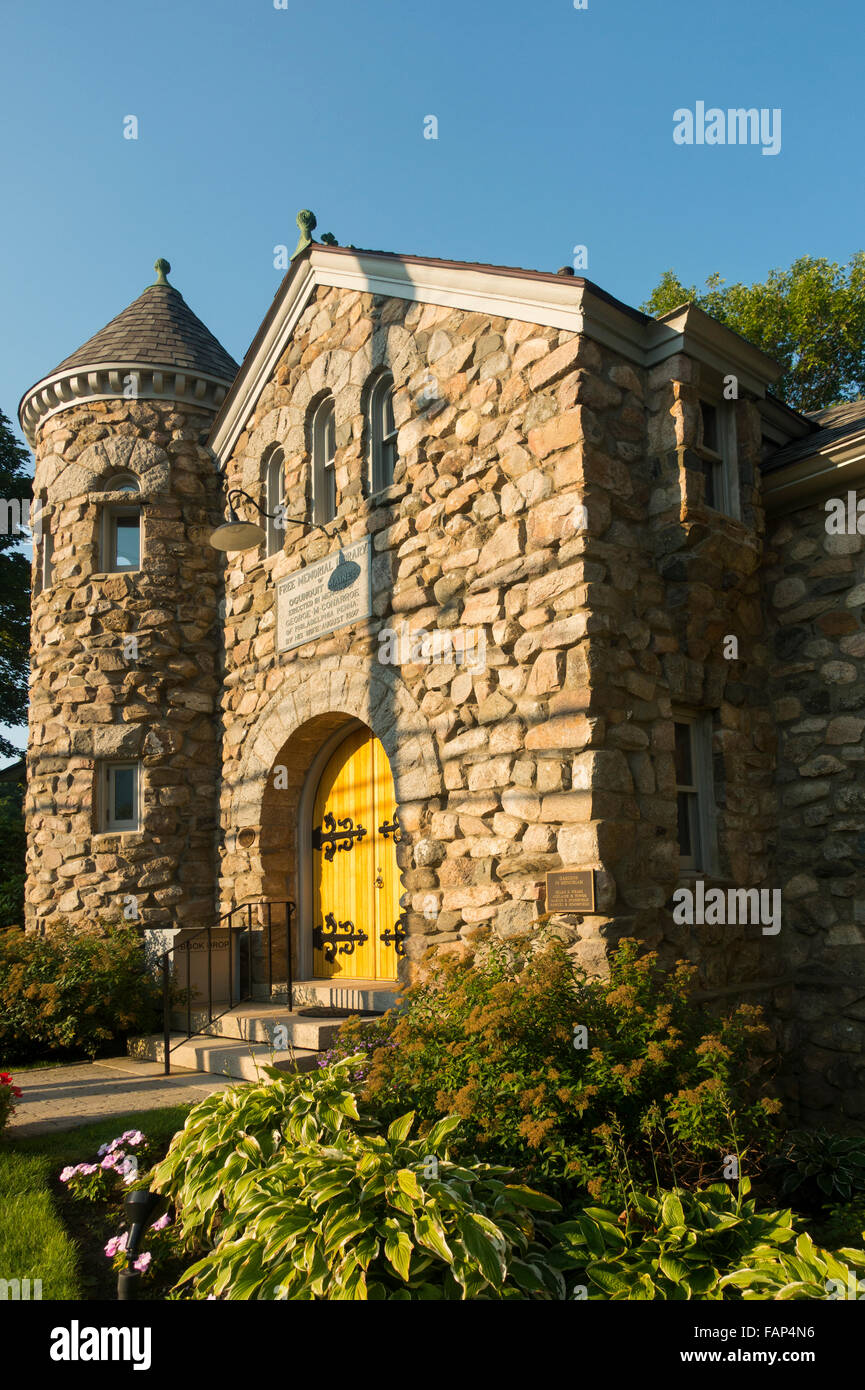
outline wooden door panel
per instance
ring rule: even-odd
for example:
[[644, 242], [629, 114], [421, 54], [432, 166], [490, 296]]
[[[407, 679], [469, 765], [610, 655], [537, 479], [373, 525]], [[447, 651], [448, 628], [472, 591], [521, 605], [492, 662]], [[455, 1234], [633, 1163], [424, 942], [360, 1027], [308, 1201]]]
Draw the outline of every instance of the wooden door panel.
[[368, 731], [360, 730], [349, 735], [332, 755], [321, 777], [314, 805], [313, 836], [313, 890], [314, 974], [319, 977], [396, 979], [402, 933], [399, 900], [401, 890], [396, 855], [398, 822], [392, 774], [384, 748]]
[[[373, 740], [373, 756], [376, 796], [375, 800], [374, 841], [376, 878], [375, 912], [377, 957], [377, 977], [381, 979], [396, 979], [399, 956], [396, 945], [401, 938], [401, 912], [399, 901], [401, 890], [396, 854], [396, 845], [399, 832], [393, 778], [385, 750], [378, 740]], [[389, 941], [382, 940], [383, 935], [389, 936]]]

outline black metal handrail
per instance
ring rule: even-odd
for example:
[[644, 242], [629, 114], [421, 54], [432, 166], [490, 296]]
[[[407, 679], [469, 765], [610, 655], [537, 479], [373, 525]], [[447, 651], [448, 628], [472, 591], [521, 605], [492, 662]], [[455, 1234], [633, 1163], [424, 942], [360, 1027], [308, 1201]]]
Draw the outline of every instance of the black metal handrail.
[[[252, 998], [252, 978], [253, 952], [249, 950], [247, 960], [247, 994], [242, 994], [241, 969], [238, 961], [238, 995], [234, 997], [234, 932], [238, 939], [246, 933], [251, 937], [257, 929], [267, 938], [267, 956], [268, 1000], [273, 996], [273, 907], [283, 907], [284, 913], [287, 1000], [289, 1012], [293, 1011], [293, 982], [291, 952], [292, 940], [292, 920], [296, 905], [290, 900], [264, 900], [239, 905], [222, 914], [214, 925], [210, 924], [192, 933], [178, 946], [172, 945], [162, 953], [164, 1066], [164, 1075], [170, 1075], [170, 1052], [193, 1035], [191, 985], [191, 943], [202, 935], [207, 937], [207, 1000], [208, 1026], [238, 1005]], [[186, 954], [186, 1033], [171, 1045], [171, 959], [179, 950]], [[228, 931], [228, 1005], [217, 1014], [213, 1014], [213, 983], [212, 960], [214, 931]], [[253, 923], [253, 911], [266, 913], [266, 921]], [[245, 917], [245, 924], [235, 925], [233, 919], [238, 914]]]

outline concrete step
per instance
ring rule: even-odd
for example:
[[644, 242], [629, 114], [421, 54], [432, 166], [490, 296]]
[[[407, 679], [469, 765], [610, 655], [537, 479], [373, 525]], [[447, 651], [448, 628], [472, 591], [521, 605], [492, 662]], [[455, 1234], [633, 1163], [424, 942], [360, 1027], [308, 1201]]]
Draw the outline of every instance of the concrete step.
[[[308, 1050], [326, 1050], [335, 1041], [339, 1028], [350, 1014], [322, 1019], [305, 1016], [302, 1011], [289, 1012], [283, 1004], [268, 1005], [253, 1002], [241, 1005], [208, 1022], [206, 1012], [192, 1011], [192, 1025], [197, 1034], [261, 1044], [283, 1050], [289, 1045]], [[180, 1031], [186, 1032], [186, 1014], [181, 1010], [173, 1015], [173, 1025]]]
[[[234, 1079], [255, 1082], [269, 1079], [260, 1067], [273, 1066], [286, 1071], [306, 1071], [317, 1067], [319, 1050], [296, 1047], [281, 1053], [274, 1053], [269, 1046], [228, 1038], [221, 1038], [199, 1034], [187, 1039], [182, 1033], [173, 1033], [171, 1037], [171, 1067], [228, 1076]], [[164, 1041], [161, 1033], [130, 1040], [130, 1049], [134, 1056], [161, 1062], [164, 1058]]]
[[[379, 1015], [399, 1003], [395, 982], [368, 980], [337, 981], [314, 979], [294, 983], [294, 1009], [290, 1011], [285, 1003], [249, 1001], [238, 1005], [208, 1022], [207, 1011], [197, 1003], [188, 1016], [185, 1007], [172, 1013], [172, 1066], [254, 1081], [258, 1078], [262, 1063], [288, 1070], [307, 1070], [316, 1065], [319, 1054], [334, 1045], [341, 1024], [357, 1013]], [[130, 1040], [129, 1052], [134, 1057], [161, 1062], [165, 1056], [162, 1033]], [[337, 1014], [318, 1019], [306, 1012], [318, 1009], [339, 1010]], [[214, 1011], [225, 1009], [227, 1001], [213, 1000]], [[187, 1016], [194, 1035], [186, 1038]]]
[[344, 1008], [348, 1011], [382, 1013], [397, 1006], [400, 1000], [395, 981], [387, 981], [352, 979], [313, 979], [293, 982], [293, 1000], [295, 1009], [307, 1006], [331, 1007]]

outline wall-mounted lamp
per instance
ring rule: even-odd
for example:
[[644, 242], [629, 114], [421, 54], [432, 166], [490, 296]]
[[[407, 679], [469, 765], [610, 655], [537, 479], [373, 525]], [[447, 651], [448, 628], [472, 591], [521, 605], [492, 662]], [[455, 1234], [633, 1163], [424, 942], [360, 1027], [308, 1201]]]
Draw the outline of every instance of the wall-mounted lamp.
[[[239, 496], [246, 498], [256, 509], [261, 516], [270, 519], [276, 519], [278, 513], [268, 513], [244, 490], [238, 488], [229, 490], [227, 497], [227, 517], [224, 523], [211, 533], [210, 543], [213, 547], [223, 551], [243, 551], [260, 545], [266, 538], [266, 531], [256, 523], [239, 518], [232, 502], [232, 497]], [[306, 529], [312, 529], [305, 519], [284, 516], [282, 520], [300, 525]]]

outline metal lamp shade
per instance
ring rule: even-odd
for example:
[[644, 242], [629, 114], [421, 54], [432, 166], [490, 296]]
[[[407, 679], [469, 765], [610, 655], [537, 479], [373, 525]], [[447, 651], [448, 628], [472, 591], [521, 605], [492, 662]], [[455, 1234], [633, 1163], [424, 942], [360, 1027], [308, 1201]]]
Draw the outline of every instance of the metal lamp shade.
[[246, 550], [260, 545], [267, 537], [263, 528], [255, 523], [239, 519], [232, 505], [229, 505], [228, 520], [210, 535], [210, 544], [215, 548], [226, 552]]

